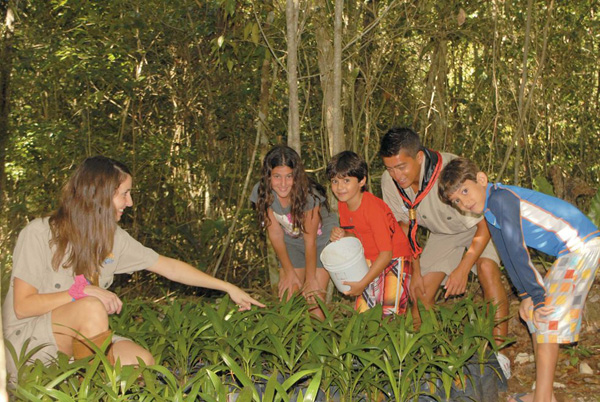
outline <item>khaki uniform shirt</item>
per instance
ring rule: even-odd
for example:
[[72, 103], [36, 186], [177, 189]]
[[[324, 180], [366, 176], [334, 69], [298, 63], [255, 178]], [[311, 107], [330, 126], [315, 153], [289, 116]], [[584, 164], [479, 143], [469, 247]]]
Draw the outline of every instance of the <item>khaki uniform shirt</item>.
[[[74, 282], [72, 269], [59, 268], [56, 272], [51, 265], [53, 250], [50, 246], [51, 232], [49, 225], [48, 218], [39, 218], [30, 222], [20, 233], [13, 254], [13, 266], [10, 285], [2, 310], [3, 325], [5, 339], [10, 342], [19, 354], [26, 340], [30, 340], [28, 350], [40, 345], [47, 345], [34, 355], [32, 359], [38, 358], [46, 362], [57, 355], [57, 349], [54, 337], [52, 333], [51, 312], [38, 316], [19, 319], [15, 316], [13, 295], [14, 289], [14, 278], [19, 278], [37, 289], [40, 294], [54, 293], [68, 290]], [[144, 246], [133, 238], [124, 230], [117, 226], [114, 239], [113, 252], [104, 262], [100, 270], [99, 286], [105, 289], [111, 285], [115, 274], [129, 273], [151, 267], [155, 264], [159, 256], [155, 251]], [[9, 373], [14, 370], [14, 363], [7, 353], [7, 360]]]

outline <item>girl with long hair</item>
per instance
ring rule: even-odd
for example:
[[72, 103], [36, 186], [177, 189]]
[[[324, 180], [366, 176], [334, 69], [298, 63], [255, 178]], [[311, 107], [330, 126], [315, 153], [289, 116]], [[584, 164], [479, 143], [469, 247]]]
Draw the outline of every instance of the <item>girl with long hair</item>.
[[313, 306], [310, 311], [319, 318], [324, 318], [323, 313], [315, 303], [314, 296], [322, 298], [329, 280], [329, 275], [319, 258], [322, 250], [327, 244], [331, 230], [336, 224], [336, 218], [330, 213], [324, 188], [307, 175], [298, 153], [289, 147], [280, 145], [273, 148], [266, 155], [263, 162], [260, 181], [254, 186], [250, 199], [255, 204], [260, 226], [266, 229], [268, 237], [274, 248], [280, 264], [280, 276], [278, 288], [279, 299], [288, 298], [295, 292], [301, 292]]
[[[130, 273], [144, 269], [180, 283], [225, 291], [242, 310], [248, 309], [253, 305], [264, 306], [236, 286], [210, 276], [186, 263], [160, 255], [139, 243], [117, 224], [125, 209], [133, 205], [131, 194], [132, 176], [126, 165], [102, 155], [85, 159], [72, 175], [64, 187], [58, 209], [48, 217], [32, 220], [20, 233], [14, 250], [11, 284], [3, 306], [4, 336], [19, 353], [28, 340], [28, 350], [41, 347], [31, 358], [47, 362], [57, 357], [58, 350], [77, 359], [94, 353], [90, 342], [100, 346], [111, 335], [113, 340], [106, 352], [110, 362], [120, 359], [122, 365], [138, 364], [138, 356], [147, 364], [154, 364], [154, 359], [150, 352], [130, 340], [111, 333], [109, 329], [109, 315], [120, 313], [123, 303], [116, 294], [108, 290], [115, 274]], [[15, 364], [7, 353], [9, 374], [16, 375]]]

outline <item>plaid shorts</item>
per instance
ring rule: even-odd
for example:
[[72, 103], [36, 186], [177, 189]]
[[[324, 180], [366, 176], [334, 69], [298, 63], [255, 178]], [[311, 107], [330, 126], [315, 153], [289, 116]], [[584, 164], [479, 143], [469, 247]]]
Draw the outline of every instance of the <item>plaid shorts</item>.
[[544, 279], [544, 284], [547, 291], [544, 305], [554, 307], [555, 311], [543, 318], [549, 322], [539, 324], [537, 328], [533, 322], [533, 306], [528, 313], [529, 318], [526, 322], [530, 333], [535, 335], [537, 343], [573, 343], [579, 340], [584, 303], [588, 293], [594, 281], [600, 258], [600, 238], [596, 238], [587, 242], [582, 249], [572, 252], [557, 259]]
[[[363, 312], [379, 304], [383, 305], [383, 315], [386, 316], [393, 314], [404, 315], [407, 309], [409, 298], [409, 288], [412, 269], [411, 258], [400, 257], [392, 259], [384, 271], [370, 284], [366, 287], [361, 296], [356, 297], [355, 311]], [[366, 261], [370, 267], [370, 261]]]

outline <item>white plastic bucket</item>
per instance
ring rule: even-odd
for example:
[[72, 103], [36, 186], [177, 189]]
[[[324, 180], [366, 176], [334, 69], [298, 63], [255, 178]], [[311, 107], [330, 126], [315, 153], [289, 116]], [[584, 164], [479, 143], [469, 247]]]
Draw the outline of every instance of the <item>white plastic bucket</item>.
[[320, 257], [325, 269], [329, 272], [330, 276], [338, 290], [342, 292], [350, 290], [349, 286], [342, 284], [342, 282], [347, 281], [353, 282], [361, 280], [365, 276], [369, 269], [365, 259], [362, 244], [356, 237], [345, 237], [327, 245], [323, 250]]

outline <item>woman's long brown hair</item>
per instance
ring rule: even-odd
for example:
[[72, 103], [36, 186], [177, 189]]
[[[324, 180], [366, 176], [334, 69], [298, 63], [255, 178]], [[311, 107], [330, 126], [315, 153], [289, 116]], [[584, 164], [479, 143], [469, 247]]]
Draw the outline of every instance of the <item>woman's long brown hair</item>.
[[118, 161], [102, 156], [96, 156], [85, 159], [72, 175], [63, 188], [58, 209], [50, 216], [49, 221], [52, 234], [50, 245], [55, 248], [52, 260], [52, 266], [55, 271], [61, 267], [66, 268], [72, 268], [75, 275], [83, 274], [92, 284], [98, 285], [100, 267], [112, 251], [115, 231], [117, 226], [115, 208], [113, 202], [113, 198], [121, 183], [131, 174], [128, 168]]
[[259, 224], [263, 227], [268, 227], [271, 223], [267, 212], [274, 199], [271, 183], [271, 175], [274, 168], [281, 166], [286, 166], [292, 169], [293, 183], [291, 193], [290, 212], [294, 229], [298, 228], [305, 233], [304, 222], [305, 209], [309, 195], [316, 197], [316, 193], [322, 196], [326, 199], [321, 205], [328, 209], [325, 189], [306, 174], [303, 164], [297, 152], [288, 146], [280, 145], [271, 149], [264, 158], [258, 190], [258, 199], [256, 205]]

